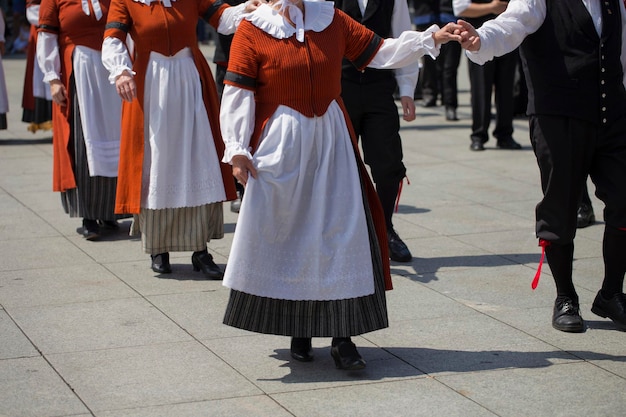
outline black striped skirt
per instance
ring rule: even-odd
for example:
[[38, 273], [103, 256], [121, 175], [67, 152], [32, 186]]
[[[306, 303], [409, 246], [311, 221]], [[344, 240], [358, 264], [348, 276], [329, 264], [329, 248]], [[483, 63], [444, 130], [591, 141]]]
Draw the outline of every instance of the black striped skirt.
[[[117, 181], [117, 177], [90, 176], [78, 101], [72, 84], [72, 108], [70, 145], [74, 152], [73, 158], [74, 162], [74, 174], [76, 182], [76, 188], [61, 193], [61, 199], [64, 210], [72, 217], [79, 217], [89, 219], [98, 219], [104, 221], [111, 221], [129, 216], [127, 215], [115, 215], [114, 211]], [[73, 77], [71, 83], [73, 84]]]

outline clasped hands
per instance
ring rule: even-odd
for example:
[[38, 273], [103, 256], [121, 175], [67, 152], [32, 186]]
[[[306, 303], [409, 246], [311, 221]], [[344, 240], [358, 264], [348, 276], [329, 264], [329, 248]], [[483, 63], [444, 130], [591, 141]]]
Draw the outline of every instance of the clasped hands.
[[455, 23], [451, 22], [432, 34], [434, 40], [436, 45], [443, 44], [452, 41], [458, 41], [464, 49], [471, 51], [478, 51], [480, 48], [480, 38], [475, 28], [469, 23], [463, 20], [459, 20]]

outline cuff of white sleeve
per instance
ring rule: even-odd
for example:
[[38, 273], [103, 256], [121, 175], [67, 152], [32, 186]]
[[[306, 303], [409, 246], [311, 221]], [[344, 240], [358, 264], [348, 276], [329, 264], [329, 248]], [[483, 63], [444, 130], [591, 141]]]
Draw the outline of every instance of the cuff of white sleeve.
[[245, 155], [248, 159], [252, 160], [252, 155], [249, 148], [247, 149], [242, 148], [239, 144], [234, 144], [232, 145], [227, 145], [225, 149], [223, 159], [222, 157], [222, 162], [232, 164], [232, 158], [237, 155]]
[[110, 72], [108, 79], [111, 84], [115, 84], [116, 79], [125, 71], [127, 71], [134, 76], [135, 74], [136, 76], [136, 72], [132, 71], [132, 69], [126, 66], [120, 66], [115, 68], [112, 72]]

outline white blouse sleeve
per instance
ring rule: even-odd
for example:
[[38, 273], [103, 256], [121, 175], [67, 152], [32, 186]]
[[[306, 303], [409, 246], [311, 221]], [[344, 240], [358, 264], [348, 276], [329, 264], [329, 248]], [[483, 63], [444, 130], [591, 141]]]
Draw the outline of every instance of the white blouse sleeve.
[[527, 35], [535, 32], [544, 22], [546, 15], [546, 4], [545, 0], [511, 0], [508, 5], [506, 10], [495, 18], [484, 23], [477, 31], [479, 34], [481, 43], [480, 50], [475, 52], [466, 51], [467, 57], [472, 61], [480, 65], [491, 60], [495, 57], [504, 55], [512, 51], [520, 45]]
[[224, 156], [221, 162], [230, 163], [234, 155], [244, 155], [252, 160], [252, 157], [249, 146], [251, 137], [254, 127], [255, 103], [254, 92], [229, 85], [225, 85], [222, 98], [220, 112], [220, 118], [221, 132], [225, 147]]
[[402, 32], [398, 38], [393, 38], [385, 39], [382, 45], [368, 66], [373, 68], [382, 69], [391, 69], [400, 68], [415, 63], [423, 56], [427, 54], [435, 59], [439, 54], [440, 46], [436, 46], [431, 34], [439, 29], [438, 25], [433, 25], [423, 32], [413, 31], [408, 31]]
[[[395, 70], [395, 76], [397, 83], [400, 96], [406, 96], [413, 97], [415, 88], [418, 80], [419, 70], [419, 64], [417, 61], [409, 65], [399, 68]], [[412, 30], [408, 6], [406, 1], [395, 1], [392, 16], [391, 36], [395, 38], [401, 35], [402, 32]]]
[[48, 83], [52, 80], [60, 80], [60, 75], [61, 69], [58, 42], [58, 35], [47, 32], [40, 32], [37, 37], [36, 56], [38, 65], [44, 75], [43, 81]]
[[132, 62], [126, 46], [120, 39], [112, 37], [108, 37], [103, 41], [102, 50], [102, 62], [104, 66], [109, 72], [109, 81], [111, 84], [115, 83], [116, 78], [126, 70], [132, 74], [136, 74], [132, 70]]
[[28, 21], [31, 25], [37, 26], [38, 25], [39, 13], [40, 5], [32, 5], [27, 7], [26, 12], [26, 17]]
[[219, 24], [217, 28], [217, 32], [225, 35], [229, 35], [234, 33], [237, 27], [246, 14], [245, 9], [247, 2], [235, 6], [232, 6], [225, 9], [220, 18]]

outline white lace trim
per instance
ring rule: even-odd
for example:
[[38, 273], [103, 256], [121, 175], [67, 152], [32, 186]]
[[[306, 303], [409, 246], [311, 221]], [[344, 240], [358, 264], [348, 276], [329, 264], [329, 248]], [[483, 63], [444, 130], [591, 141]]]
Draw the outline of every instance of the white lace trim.
[[[262, 4], [259, 8], [245, 18], [253, 24], [265, 32], [278, 39], [283, 39], [288, 38], [296, 34], [296, 28], [291, 25], [286, 19], [270, 6], [266, 4]], [[334, 3], [330, 1], [303, 1], [305, 9], [303, 27], [304, 30], [311, 30], [316, 32], [320, 32], [328, 27], [332, 22], [334, 15]]]

